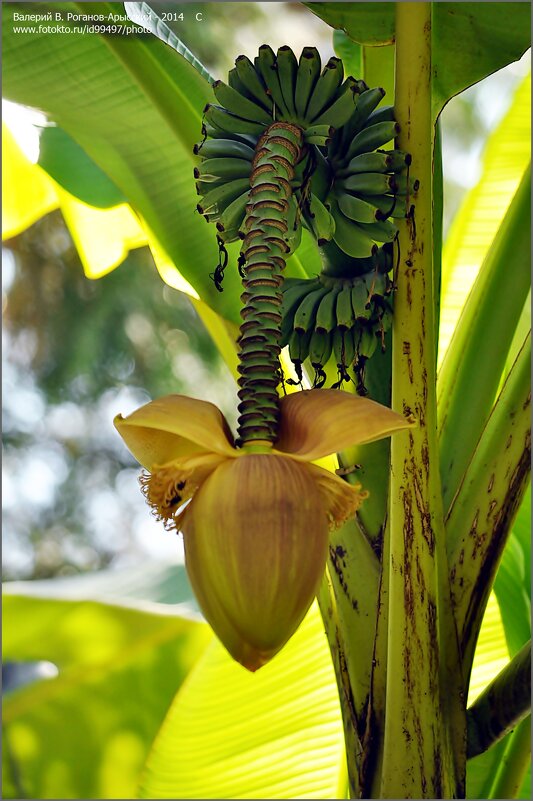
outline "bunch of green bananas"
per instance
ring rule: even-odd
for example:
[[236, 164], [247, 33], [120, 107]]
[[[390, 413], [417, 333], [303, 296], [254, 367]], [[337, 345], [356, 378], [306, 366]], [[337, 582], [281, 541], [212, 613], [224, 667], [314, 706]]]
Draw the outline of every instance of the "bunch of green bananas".
[[[338, 58], [331, 58], [322, 70], [320, 56], [315, 47], [305, 47], [298, 61], [289, 47], [281, 47], [276, 54], [264, 44], [253, 62], [245, 56], [238, 57], [226, 83], [216, 80], [213, 90], [220, 105], [210, 104], [204, 110], [204, 141], [196, 145], [194, 151], [202, 159], [194, 172], [200, 197], [198, 209], [208, 220], [216, 223], [220, 239], [226, 243], [241, 238], [248, 201], [249, 177], [261, 137], [274, 120], [288, 121], [302, 128], [307, 146], [291, 182], [292, 196], [289, 212], [290, 251], [298, 248], [301, 221], [321, 244], [333, 240], [344, 253], [353, 258], [368, 258], [376, 247], [395, 238], [397, 230], [392, 218], [404, 216], [408, 179], [400, 174], [410, 162], [408, 154], [398, 150], [381, 150], [398, 132], [392, 106], [377, 107], [385, 95], [382, 88], [369, 89], [364, 82], [350, 77], [343, 80], [343, 64]], [[283, 149], [280, 145], [279, 159], [283, 159]]]
[[[355, 117], [365, 123], [372, 109], [367, 100], [368, 90], [365, 84], [348, 76], [345, 80], [341, 59], [331, 58], [322, 70], [320, 56], [315, 47], [304, 48], [298, 62], [290, 47], [281, 47], [275, 55], [269, 46], [263, 45], [253, 63], [245, 56], [240, 56], [229, 74], [228, 83], [216, 81], [212, 89], [220, 105], [210, 104], [204, 110], [204, 141], [195, 146], [195, 153], [203, 159], [194, 172], [200, 199], [198, 209], [210, 221], [215, 221], [222, 241], [227, 242], [239, 239], [247, 206], [249, 179], [256, 150], [265, 131], [275, 121], [287, 121], [302, 128], [306, 147], [291, 185], [293, 196], [290, 213], [295, 218], [291, 230], [299, 229], [300, 219], [321, 243], [331, 240], [335, 234], [335, 220], [324, 202], [326, 195], [336, 204], [342, 181], [346, 176], [336, 176], [331, 159], [326, 158], [328, 145], [338, 151], [334, 132], [339, 131]], [[366, 176], [360, 176], [361, 191], [382, 195], [396, 190], [396, 183], [377, 175], [378, 171], [390, 173], [401, 169], [401, 157], [383, 157], [369, 163]], [[362, 156], [386, 140], [379, 139], [372, 127], [370, 134], [366, 130], [357, 154]], [[378, 226], [368, 232], [377, 235], [376, 241], [390, 241], [390, 230], [385, 234]], [[364, 254], [359, 246], [356, 256], [370, 255], [373, 241]], [[369, 221], [368, 211], [362, 224], [376, 223], [376, 217]], [[368, 112], [364, 114], [360, 107], [361, 98]], [[386, 123], [388, 130], [396, 124]], [[279, 159], [284, 157], [280, 148]]]
[[393, 286], [387, 274], [389, 263], [389, 248], [385, 248], [377, 259], [373, 270], [348, 278], [330, 277], [323, 273], [315, 279], [285, 279], [282, 306], [281, 346], [287, 346], [299, 380], [302, 380], [302, 364], [308, 358], [315, 372], [314, 386], [321, 387], [326, 379], [325, 367], [331, 360], [336, 366], [339, 380], [335, 386], [352, 379], [349, 370], [353, 370], [357, 379], [358, 391], [364, 393], [364, 365], [373, 354], [380, 342], [383, 348], [385, 333], [391, 325], [392, 310], [389, 299]]
[[[323, 382], [325, 364], [334, 356], [341, 381], [349, 379], [348, 369], [352, 366], [358, 376], [390, 323], [392, 283], [386, 275], [392, 268], [392, 244], [398, 233], [393, 219], [406, 216], [406, 194], [417, 190], [416, 182], [401, 174], [410, 164], [410, 155], [395, 149], [383, 150], [399, 131], [391, 105], [378, 107], [385, 94], [382, 88], [369, 89], [363, 81], [344, 77], [342, 61], [332, 57], [323, 69], [317, 49], [305, 47], [298, 61], [290, 47], [281, 47], [276, 54], [264, 44], [253, 62], [245, 56], [238, 57], [226, 83], [215, 81], [214, 93], [219, 105], [209, 104], [204, 111], [203, 140], [193, 151], [202, 159], [194, 172], [200, 197], [197, 210], [216, 224], [220, 245], [246, 236], [246, 220], [253, 208], [249, 179], [263, 157], [262, 140], [275, 121], [293, 124], [302, 130], [303, 148], [294, 169], [287, 173], [287, 232], [284, 237], [288, 254], [299, 246], [303, 225], [311, 232], [320, 247], [324, 263], [321, 277], [304, 281], [285, 281], [283, 288], [281, 347], [287, 344], [299, 377], [303, 360], [309, 357], [316, 372], [316, 384]], [[282, 166], [287, 157], [286, 142], [275, 143], [270, 134], [270, 155]], [[270, 198], [269, 218], [278, 214], [279, 190], [272, 186], [271, 198], [263, 186], [262, 197], [265, 202]]]
[[[304, 48], [298, 62], [290, 47], [281, 47], [275, 55], [269, 46], [263, 45], [253, 63], [245, 56], [238, 57], [226, 83], [217, 80], [213, 86], [214, 94], [220, 105], [208, 104], [204, 111], [204, 141], [196, 145], [194, 151], [202, 160], [194, 172], [200, 199], [198, 210], [210, 221], [215, 221], [222, 242], [237, 240], [241, 235], [248, 202], [249, 178], [261, 137], [274, 121], [290, 122], [303, 130], [306, 149], [291, 184], [292, 196], [289, 212], [289, 230], [292, 234], [291, 251], [299, 245], [300, 220], [299, 197], [294, 194], [305, 182], [308, 175], [316, 170], [314, 146], [325, 147], [334, 130], [347, 121], [355, 109], [359, 83], [350, 77], [343, 80], [343, 66], [339, 59], [331, 58], [322, 71], [320, 55], [315, 47]], [[277, 158], [285, 158], [281, 142]], [[325, 237], [330, 240], [332, 231], [328, 230]]]
[[390, 218], [406, 217], [405, 195], [416, 190], [418, 184], [402, 174], [410, 164], [410, 154], [394, 149], [382, 150], [397, 134], [400, 128], [394, 119], [394, 110], [392, 106], [378, 107], [386, 92], [381, 88], [370, 89], [363, 84], [364, 90], [358, 95], [356, 108], [347, 123], [334, 133], [327, 147], [327, 161], [330, 166], [332, 179], [328, 193], [324, 201], [334, 220], [334, 241], [345, 254], [356, 259], [367, 258], [375, 248], [375, 243], [393, 242], [397, 235], [397, 227]]

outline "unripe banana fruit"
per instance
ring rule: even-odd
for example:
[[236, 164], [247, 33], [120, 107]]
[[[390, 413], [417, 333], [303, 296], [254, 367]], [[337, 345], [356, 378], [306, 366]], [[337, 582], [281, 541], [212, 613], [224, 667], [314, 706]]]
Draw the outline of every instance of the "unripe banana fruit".
[[282, 312], [283, 316], [281, 346], [288, 345], [290, 357], [294, 364], [297, 375], [302, 381], [302, 364], [308, 357], [315, 374], [314, 387], [322, 387], [326, 379], [325, 366], [334, 357], [339, 379], [335, 387], [344, 381], [356, 380], [359, 391], [364, 392], [364, 364], [379, 347], [383, 347], [384, 335], [390, 326], [392, 315], [390, 300], [392, 284], [386, 272], [376, 270], [348, 279], [337, 279], [320, 276], [314, 280], [289, 279], [283, 290]]
[[[410, 155], [393, 147], [392, 141], [399, 131], [392, 106], [379, 106], [385, 94], [383, 88], [368, 88], [364, 82], [345, 76], [341, 60], [332, 57], [323, 68], [317, 48], [305, 47], [298, 60], [288, 46], [275, 51], [264, 44], [253, 61], [240, 55], [226, 82], [216, 81], [213, 88], [216, 101], [204, 108], [203, 140], [193, 148], [200, 160], [194, 172], [199, 198], [198, 209], [209, 222], [215, 222], [222, 251], [225, 243], [244, 238], [240, 267], [244, 276], [260, 286], [269, 281], [261, 250], [274, 248], [274, 260], [282, 270], [286, 257], [298, 247], [304, 225], [320, 246], [325, 265], [323, 274], [313, 280], [285, 281], [281, 306], [281, 346], [287, 345], [300, 380], [303, 361], [310, 357], [317, 385], [323, 384], [325, 363], [333, 358], [339, 370], [339, 383], [351, 379], [350, 370], [363, 390], [364, 363], [382, 342], [393, 311], [388, 299], [391, 292], [392, 244], [398, 235], [395, 220], [405, 216], [409, 198], [418, 188], [417, 182], [404, 173], [410, 165]], [[277, 291], [283, 282], [281, 275], [274, 283]], [[261, 238], [256, 238], [260, 220]], [[217, 274], [220, 283], [223, 268]]]
[[[212, 201], [209, 188], [250, 175], [261, 136], [276, 119], [300, 126], [306, 144], [291, 184], [300, 208], [295, 229], [302, 223], [320, 244], [333, 240], [351, 258], [369, 258], [377, 245], [394, 239], [395, 224], [377, 225], [391, 216], [397, 217], [405, 213], [405, 204], [395, 198], [413, 188], [397, 176], [409, 163], [409, 155], [397, 150], [381, 150], [399, 131], [391, 106], [378, 107], [384, 96], [382, 88], [369, 89], [363, 82], [344, 76], [342, 62], [334, 57], [322, 68], [317, 48], [305, 47], [298, 61], [289, 47], [281, 47], [277, 53], [264, 44], [253, 62], [240, 55], [226, 83], [217, 80], [213, 87], [217, 104], [210, 104], [203, 110], [208, 139], [193, 150], [203, 160], [195, 170], [199, 194]], [[223, 194], [214, 204], [201, 200], [198, 206], [216, 222], [236, 196]], [[221, 239], [226, 242], [239, 238], [242, 222], [232, 218], [232, 224], [219, 226]], [[296, 235], [291, 243], [292, 248], [300, 239]], [[313, 180], [316, 169], [323, 174]]]

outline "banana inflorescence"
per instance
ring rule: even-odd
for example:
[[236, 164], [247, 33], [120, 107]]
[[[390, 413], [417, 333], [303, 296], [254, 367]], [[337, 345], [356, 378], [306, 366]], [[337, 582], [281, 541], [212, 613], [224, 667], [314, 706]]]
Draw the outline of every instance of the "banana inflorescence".
[[[298, 61], [289, 46], [275, 52], [264, 44], [253, 61], [240, 55], [226, 82], [216, 81], [213, 88], [217, 104], [208, 104], [204, 110], [203, 140], [193, 151], [202, 159], [194, 172], [199, 196], [198, 211], [216, 225], [222, 257], [214, 276], [219, 290], [227, 258], [224, 243], [244, 239], [239, 263], [245, 287], [241, 343], [240, 438], [273, 439], [275, 426], [275, 402], [267, 403], [259, 385], [278, 358], [280, 347], [287, 345], [299, 378], [302, 374], [302, 362], [308, 357], [315, 371], [315, 385], [325, 382], [325, 364], [335, 358], [340, 382], [350, 380], [349, 367], [354, 368], [361, 391], [364, 363], [372, 354], [390, 323], [392, 283], [386, 274], [392, 269], [392, 243], [398, 235], [394, 219], [406, 215], [405, 195], [417, 189], [402, 173], [411, 161], [407, 154], [392, 148], [383, 150], [399, 131], [390, 106], [378, 107], [385, 93], [382, 89], [369, 89], [364, 82], [345, 76], [341, 60], [332, 57], [323, 68], [317, 48], [305, 47]], [[286, 259], [299, 245], [303, 225], [311, 232], [321, 249], [325, 267], [318, 278], [283, 283], [282, 272]], [[268, 411], [253, 422], [257, 397]], [[256, 428], [258, 419], [273, 419], [270, 430]], [[267, 370], [265, 347], [269, 354]]]

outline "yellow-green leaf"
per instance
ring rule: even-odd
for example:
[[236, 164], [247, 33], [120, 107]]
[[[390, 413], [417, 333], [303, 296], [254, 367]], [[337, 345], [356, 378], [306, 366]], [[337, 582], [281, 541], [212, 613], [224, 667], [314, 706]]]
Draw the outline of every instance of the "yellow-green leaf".
[[[484, 258], [505, 215], [530, 160], [531, 114], [530, 85], [532, 80], [527, 76], [517, 90], [509, 110], [488, 141], [484, 154], [482, 175], [478, 183], [466, 196], [452, 224], [444, 247], [443, 256], [441, 308], [439, 347], [439, 364], [441, 363], [460, 315], [465, 298], [473, 284]], [[512, 265], [509, 265], [510, 277], [512, 281]]]
[[4, 166], [2, 173], [2, 236], [4, 240], [15, 236], [58, 206], [58, 200], [54, 185], [48, 175], [37, 165], [30, 162], [17, 144], [14, 136], [5, 123], [2, 123], [2, 151]]
[[8, 744], [11, 766], [17, 768], [11, 777], [19, 798], [133, 798], [144, 760], [173, 696], [191, 667], [203, 651], [212, 636], [207, 626], [201, 622], [177, 616], [170, 605], [129, 602], [129, 606], [85, 600], [71, 600], [6, 594], [4, 598], [4, 661], [45, 660], [57, 669], [57, 675], [26, 685], [4, 696], [3, 714], [4, 742]]
[[346, 798], [346, 776], [343, 733], [335, 678], [321, 619], [315, 604], [292, 640], [270, 663], [254, 674], [248, 672], [229, 657], [217, 640], [213, 642], [178, 693], [156, 740], [146, 765], [140, 793], [143, 798], [293, 799]]

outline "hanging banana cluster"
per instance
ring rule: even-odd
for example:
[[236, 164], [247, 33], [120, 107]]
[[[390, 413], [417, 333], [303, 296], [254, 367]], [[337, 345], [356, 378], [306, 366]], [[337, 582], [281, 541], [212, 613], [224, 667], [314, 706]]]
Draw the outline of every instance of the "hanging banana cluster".
[[390, 326], [392, 318], [392, 308], [388, 298], [393, 287], [386, 271], [390, 263], [390, 249], [383, 247], [375, 259], [375, 269], [352, 277], [341, 278], [328, 276], [324, 273], [312, 280], [286, 279], [283, 290], [281, 341], [282, 346], [288, 345], [290, 357], [295, 367], [298, 379], [302, 380], [302, 364], [308, 358], [315, 372], [314, 386], [318, 388], [324, 385], [327, 376], [324, 368], [332, 358], [338, 370], [338, 382], [332, 386], [339, 387], [343, 381], [352, 381], [349, 369], [353, 368], [357, 381], [358, 392], [365, 395], [364, 380], [365, 362], [373, 355], [379, 343], [384, 348], [384, 335]]
[[[194, 172], [200, 199], [198, 210], [210, 221], [215, 221], [222, 242], [235, 241], [241, 235], [248, 202], [249, 182], [256, 146], [273, 121], [287, 121], [302, 129], [305, 147], [296, 166], [291, 182], [292, 196], [289, 208], [289, 232], [291, 252], [298, 246], [301, 233], [300, 219], [304, 205], [310, 207], [306, 220], [311, 231], [318, 231], [317, 238], [325, 241], [331, 239], [333, 231], [329, 215], [317, 196], [310, 192], [310, 175], [320, 173], [320, 179], [312, 180], [326, 192], [330, 182], [329, 170], [325, 159], [316, 146], [325, 147], [334, 131], [350, 118], [356, 106], [356, 99], [362, 85], [350, 77], [344, 79], [341, 59], [331, 58], [321, 72], [321, 58], [316, 48], [305, 47], [298, 62], [290, 47], [281, 47], [276, 55], [269, 46], [263, 45], [253, 63], [245, 55], [237, 58], [235, 67], [229, 72], [228, 85], [219, 80], [213, 85], [214, 94], [220, 105], [209, 104], [204, 111], [204, 136], [209, 137], [195, 147], [194, 152], [203, 159]], [[284, 158], [282, 150], [277, 158]]]
[[[377, 108], [384, 95], [383, 89], [370, 89], [361, 81], [344, 76], [342, 61], [332, 57], [323, 69], [317, 48], [305, 47], [298, 61], [289, 46], [275, 52], [264, 44], [253, 62], [243, 55], [237, 59], [226, 84], [219, 80], [212, 86], [219, 105], [209, 104], [204, 111], [203, 140], [193, 151], [202, 158], [194, 173], [199, 196], [198, 211], [217, 226], [221, 261], [213, 275], [219, 290], [227, 260], [224, 243], [245, 239], [239, 263], [245, 286], [241, 344], [258, 338], [245, 327], [260, 307], [264, 322], [282, 316], [282, 331], [269, 342], [271, 356], [287, 343], [300, 380], [302, 361], [309, 357], [315, 370], [315, 386], [321, 386], [325, 379], [324, 365], [334, 356], [340, 382], [351, 380], [348, 368], [353, 367], [363, 392], [363, 368], [390, 323], [391, 307], [387, 299], [393, 285], [386, 274], [392, 269], [392, 244], [398, 232], [392, 218], [404, 216], [408, 179], [400, 174], [410, 162], [407, 154], [397, 150], [379, 150], [399, 132], [391, 107]], [[287, 255], [297, 249], [303, 225], [312, 233], [322, 250], [325, 265], [320, 278], [286, 283], [281, 305], [282, 271]], [[260, 269], [257, 247], [269, 248], [266, 233], [284, 243], [283, 253], [276, 253], [276, 277], [267, 281], [267, 257]], [[288, 145], [296, 130], [302, 132], [296, 148]], [[262, 354], [253, 353], [253, 358], [266, 368]], [[247, 361], [241, 350], [242, 371], [247, 374]], [[250, 251], [251, 227], [255, 230], [254, 250]], [[266, 226], [261, 234], [256, 221], [262, 218]], [[252, 405], [251, 399], [240, 394], [245, 407]], [[249, 380], [242, 374], [241, 389]]]

